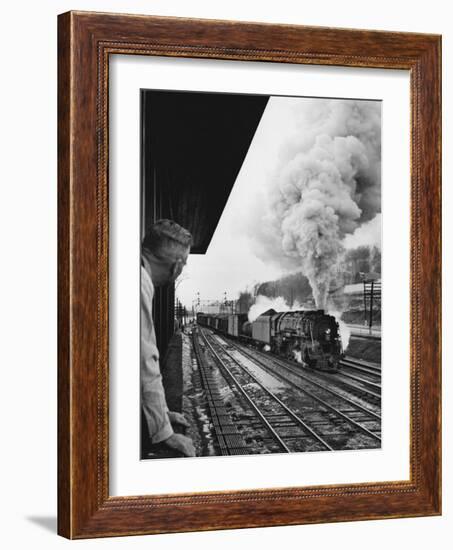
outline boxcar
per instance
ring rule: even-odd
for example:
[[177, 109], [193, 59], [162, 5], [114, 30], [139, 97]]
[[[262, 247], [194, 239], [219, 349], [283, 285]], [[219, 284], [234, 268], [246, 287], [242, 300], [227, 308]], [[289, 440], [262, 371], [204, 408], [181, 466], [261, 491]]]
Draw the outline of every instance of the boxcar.
[[224, 314], [219, 314], [216, 319], [216, 329], [221, 333], [227, 334], [228, 332], [228, 315]]
[[228, 317], [228, 335], [232, 336], [237, 338], [240, 334], [242, 326], [247, 319], [247, 314], [242, 313], [240, 314], [230, 314]]

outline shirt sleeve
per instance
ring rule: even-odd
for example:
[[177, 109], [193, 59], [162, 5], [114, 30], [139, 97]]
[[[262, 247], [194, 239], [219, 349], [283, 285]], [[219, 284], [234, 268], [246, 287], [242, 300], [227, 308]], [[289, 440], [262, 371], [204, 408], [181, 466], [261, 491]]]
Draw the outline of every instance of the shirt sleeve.
[[174, 433], [168, 417], [168, 412], [159, 363], [159, 353], [157, 348], [152, 313], [153, 288], [146, 275], [142, 273], [141, 290], [141, 352], [140, 371], [141, 403], [148, 427], [152, 443], [158, 443], [165, 440]]

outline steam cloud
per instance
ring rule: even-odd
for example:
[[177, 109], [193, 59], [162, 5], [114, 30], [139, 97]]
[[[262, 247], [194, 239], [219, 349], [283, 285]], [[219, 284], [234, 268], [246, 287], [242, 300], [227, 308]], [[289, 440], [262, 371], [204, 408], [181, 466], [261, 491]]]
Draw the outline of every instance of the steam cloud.
[[336, 318], [335, 319], [337, 322], [343, 349], [343, 351], [346, 351], [349, 345], [351, 334], [351, 330], [347, 324], [341, 319], [341, 312], [332, 310], [328, 313]]
[[374, 219], [381, 209], [381, 175], [380, 170], [381, 128], [380, 102], [314, 99], [298, 101], [294, 111], [297, 127], [297, 131], [282, 150], [279, 164], [270, 182], [260, 223], [254, 224], [258, 253], [264, 261], [274, 261], [292, 270], [301, 270], [309, 280], [317, 307], [325, 310], [329, 285], [344, 251], [344, 237], [354, 233], [364, 223]]
[[371, 220], [358, 227], [353, 233], [346, 236], [343, 242], [345, 248], [350, 249], [357, 248], [361, 246], [376, 247], [380, 250], [381, 248], [381, 222], [382, 215], [379, 213]]
[[283, 297], [271, 298], [261, 294], [256, 297], [255, 303], [250, 307], [248, 314], [248, 320], [252, 322], [260, 315], [269, 309], [273, 309], [278, 312], [291, 311], [295, 311], [300, 310], [301, 306], [297, 302], [291, 307], [286, 301]]

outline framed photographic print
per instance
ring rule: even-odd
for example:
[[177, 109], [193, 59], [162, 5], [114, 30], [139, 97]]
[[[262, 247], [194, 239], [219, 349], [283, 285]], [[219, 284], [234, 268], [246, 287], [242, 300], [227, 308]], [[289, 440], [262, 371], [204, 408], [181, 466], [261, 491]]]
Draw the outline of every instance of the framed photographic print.
[[402, 517], [440, 514], [440, 265], [440, 37], [432, 35], [78, 12], [59, 15], [59, 534], [78, 538]]

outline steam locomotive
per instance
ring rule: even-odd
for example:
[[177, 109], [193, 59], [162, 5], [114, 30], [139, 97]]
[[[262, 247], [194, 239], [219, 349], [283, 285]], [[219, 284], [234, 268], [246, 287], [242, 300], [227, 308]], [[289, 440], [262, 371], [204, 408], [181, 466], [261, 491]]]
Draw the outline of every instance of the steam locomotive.
[[198, 313], [197, 320], [199, 325], [207, 327], [227, 336], [238, 339], [264, 350], [295, 361], [311, 368], [333, 372], [338, 370], [343, 353], [338, 324], [335, 318], [321, 310], [280, 312], [270, 309], [256, 318], [253, 322], [248, 322], [246, 314], [212, 314]]

